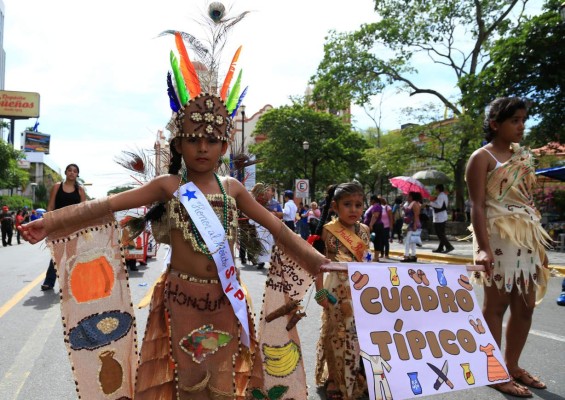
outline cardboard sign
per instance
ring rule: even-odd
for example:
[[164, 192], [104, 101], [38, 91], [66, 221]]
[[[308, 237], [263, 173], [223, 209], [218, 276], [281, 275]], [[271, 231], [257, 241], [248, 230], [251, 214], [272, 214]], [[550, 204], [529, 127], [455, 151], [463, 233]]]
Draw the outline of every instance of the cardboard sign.
[[465, 266], [422, 264], [387, 264], [386, 267], [369, 263], [349, 263], [348, 267], [356, 326], [371, 399], [401, 399], [445, 393], [507, 381], [509, 377], [502, 355], [485, 322], [480, 308], [468, 279]]

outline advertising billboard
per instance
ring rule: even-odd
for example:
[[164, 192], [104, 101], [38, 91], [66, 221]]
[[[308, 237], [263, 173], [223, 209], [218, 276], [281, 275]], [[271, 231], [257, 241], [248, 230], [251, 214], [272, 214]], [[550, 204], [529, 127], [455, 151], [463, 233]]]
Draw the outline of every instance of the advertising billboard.
[[2, 91], [0, 93], [0, 117], [18, 119], [35, 118], [39, 117], [39, 99], [40, 97], [38, 93], [30, 92]]
[[38, 132], [32, 131], [24, 131], [22, 134], [22, 139], [21, 143], [23, 151], [28, 152], [41, 152], [49, 155], [50, 135]]

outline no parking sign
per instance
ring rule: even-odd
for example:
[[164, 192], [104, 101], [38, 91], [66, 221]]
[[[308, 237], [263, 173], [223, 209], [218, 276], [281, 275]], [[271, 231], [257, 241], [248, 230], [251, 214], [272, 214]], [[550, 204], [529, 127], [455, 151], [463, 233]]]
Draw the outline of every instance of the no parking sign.
[[296, 179], [295, 182], [295, 197], [300, 198], [308, 198], [309, 192], [309, 180], [307, 179]]

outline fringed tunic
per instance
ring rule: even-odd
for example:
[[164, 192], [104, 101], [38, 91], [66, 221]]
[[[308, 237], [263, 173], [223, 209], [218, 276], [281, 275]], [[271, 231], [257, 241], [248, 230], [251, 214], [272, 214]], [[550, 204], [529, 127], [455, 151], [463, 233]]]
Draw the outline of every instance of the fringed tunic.
[[[541, 300], [546, 291], [548, 272], [542, 265], [546, 252], [546, 247], [550, 246], [551, 238], [543, 228], [540, 221], [541, 216], [533, 201], [533, 190], [536, 183], [535, 168], [535, 160], [528, 149], [512, 144], [513, 154], [509, 160], [488, 173], [486, 192], [486, 219], [490, 245], [494, 256], [494, 268], [490, 276], [483, 272], [474, 272], [474, 282], [491, 286], [493, 281], [498, 289], [503, 289], [509, 294], [515, 285], [520, 293], [524, 289], [527, 293], [530, 282], [534, 283], [537, 301]], [[475, 257], [479, 249], [477, 241], [474, 236], [473, 245]]]

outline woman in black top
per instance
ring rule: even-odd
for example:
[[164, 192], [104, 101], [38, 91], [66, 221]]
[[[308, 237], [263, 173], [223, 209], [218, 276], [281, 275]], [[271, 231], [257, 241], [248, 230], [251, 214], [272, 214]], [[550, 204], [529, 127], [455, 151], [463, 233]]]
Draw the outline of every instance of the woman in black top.
[[[47, 208], [48, 212], [71, 205], [86, 201], [86, 195], [83, 187], [79, 185], [77, 179], [79, 175], [79, 167], [75, 164], [69, 164], [65, 170], [65, 174], [66, 178], [64, 182], [60, 182], [54, 185], [51, 190], [49, 202]], [[44, 291], [53, 289], [57, 277], [53, 261], [51, 259], [44, 282], [41, 286], [41, 290]]]

